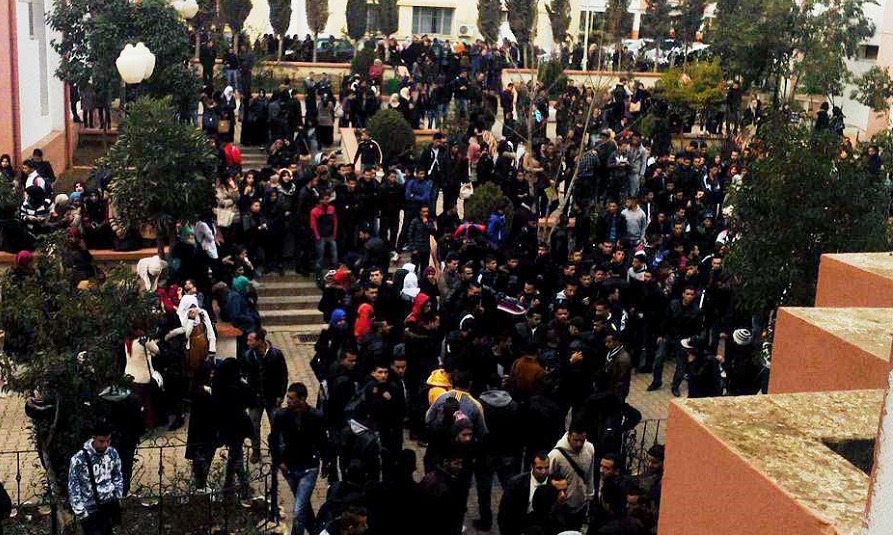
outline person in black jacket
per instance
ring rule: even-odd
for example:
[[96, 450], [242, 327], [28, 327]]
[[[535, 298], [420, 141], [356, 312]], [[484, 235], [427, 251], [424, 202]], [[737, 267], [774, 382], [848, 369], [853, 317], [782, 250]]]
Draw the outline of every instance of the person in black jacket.
[[499, 506], [497, 521], [501, 535], [521, 535], [526, 527], [524, 523], [526, 515], [531, 511], [534, 492], [538, 487], [549, 484], [549, 474], [550, 462], [547, 454], [541, 452], [536, 454], [530, 466], [530, 471], [514, 476], [506, 483]]
[[238, 476], [239, 484], [237, 490], [239, 497], [244, 499], [247, 495], [249, 484], [244, 465], [243, 441], [251, 435], [253, 430], [247, 411], [252, 395], [249, 388], [240, 381], [240, 365], [237, 359], [225, 359], [214, 373], [212, 384], [212, 400], [217, 423], [218, 439], [228, 449], [224, 485], [225, 491], [231, 492], [234, 478]]
[[253, 427], [253, 432], [251, 437], [252, 447], [250, 462], [257, 463], [260, 459], [260, 439], [261, 421], [265, 410], [271, 424], [276, 411], [280, 408], [287, 387], [288, 371], [283, 353], [266, 339], [267, 334], [264, 329], [257, 329], [247, 334], [247, 342], [248, 350], [240, 356], [242, 377], [247, 381], [249, 387], [254, 395], [253, 403], [249, 406], [249, 414]]
[[292, 533], [296, 535], [304, 535], [305, 530], [312, 532], [313, 512], [310, 500], [321, 469], [321, 463], [326, 458], [326, 445], [325, 430], [322, 415], [307, 404], [308, 389], [303, 383], [297, 382], [289, 385], [286, 397], [286, 407], [278, 411], [274, 417], [270, 437], [270, 448], [273, 458], [273, 464], [278, 467], [289, 485], [295, 497], [293, 514], [294, 522]]

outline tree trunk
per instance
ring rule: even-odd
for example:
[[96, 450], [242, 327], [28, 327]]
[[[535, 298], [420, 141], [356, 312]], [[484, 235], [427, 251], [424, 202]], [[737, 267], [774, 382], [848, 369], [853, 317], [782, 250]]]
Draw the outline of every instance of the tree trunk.
[[160, 258], [164, 258], [165, 244], [165, 238], [164, 234], [160, 229], [156, 229], [156, 240], [157, 254]]
[[653, 72], [657, 73], [658, 69], [658, 62], [660, 55], [660, 39], [656, 39], [655, 41], [657, 42], [656, 50], [654, 59]]
[[239, 54], [239, 44], [240, 30], [233, 29], [233, 48], [236, 54]]
[[284, 35], [280, 35], [278, 40], [278, 44], [277, 61], [281, 62], [282, 61], [284, 42]]
[[312, 62], [315, 63], [317, 62], [317, 44], [318, 32], [314, 32], [313, 37], [312, 58]]
[[201, 34], [198, 28], [195, 28], [195, 35], [194, 54], [194, 58], [197, 62], [199, 60], [200, 50], [201, 38]]

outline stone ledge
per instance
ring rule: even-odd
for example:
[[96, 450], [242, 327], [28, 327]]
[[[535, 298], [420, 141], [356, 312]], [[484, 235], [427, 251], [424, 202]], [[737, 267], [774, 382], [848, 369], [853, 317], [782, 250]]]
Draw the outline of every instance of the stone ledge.
[[891, 349], [893, 345], [893, 308], [802, 308], [786, 307], [780, 309], [774, 338], [769, 390], [772, 394], [886, 388]]

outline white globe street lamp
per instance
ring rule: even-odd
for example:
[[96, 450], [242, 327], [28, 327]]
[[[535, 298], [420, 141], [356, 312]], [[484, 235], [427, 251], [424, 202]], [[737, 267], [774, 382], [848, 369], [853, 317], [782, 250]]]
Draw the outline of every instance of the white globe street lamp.
[[116, 67], [123, 81], [127, 84], [136, 84], [148, 79], [154, 71], [155, 63], [155, 57], [141, 41], [136, 46], [128, 44], [124, 47], [116, 61]]
[[196, 0], [173, 0], [172, 5], [183, 18], [187, 20], [192, 19], [197, 14], [199, 7]]

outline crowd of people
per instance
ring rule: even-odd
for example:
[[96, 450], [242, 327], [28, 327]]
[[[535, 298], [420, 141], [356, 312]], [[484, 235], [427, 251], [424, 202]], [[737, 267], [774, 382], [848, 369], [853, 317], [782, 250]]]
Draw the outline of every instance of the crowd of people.
[[[459, 535], [469, 514], [480, 532], [498, 526], [501, 535], [551, 535], [588, 526], [589, 533], [649, 534], [657, 529], [664, 446], [648, 448], [643, 469], [630, 473], [625, 435], [643, 419], [629, 398], [633, 373], [652, 375], [648, 391], [663, 389], [665, 365], [672, 364], [671, 394], [694, 397], [751, 394], [765, 388], [766, 371], [753, 357], [760, 341], [751, 314], [739, 305], [723, 262], [737, 232], [726, 198], [747, 177], [748, 149], [721, 152], [698, 140], [673, 150], [668, 116], [641, 85], [621, 81], [608, 93], [570, 83], [550, 104], [549, 88], [518, 81], [504, 86], [496, 62], [471, 60], [461, 52], [442, 62], [430, 41], [418, 39], [399, 53], [410, 66], [396, 95], [385, 105], [375, 93], [380, 64], [334, 89], [325, 77], [304, 80], [304, 99], [287, 86], [271, 97], [246, 92], [246, 79], [228, 76], [224, 92], [206, 91], [202, 127], [217, 144], [220, 162], [214, 205], [197, 222], [179, 224], [178, 239], [165, 258], [149, 257], [136, 266], [142, 290], [157, 296], [161, 314], [153, 325], [136, 325], [121, 346], [121, 372], [132, 379], [130, 390], [102, 392], [101, 399], [119, 408], [72, 459], [68, 496], [87, 533], [109, 533], [104, 504], [127, 493], [136, 445], [146, 428], [188, 426], [186, 456], [191, 460], [195, 488], [206, 489], [210, 464], [218, 448], [227, 449], [226, 486], [242, 498], [249, 496], [243, 442], [250, 441], [249, 462], [259, 462], [267, 439], [271, 461], [295, 494], [292, 533], [419, 533]], [[53, 174], [36, 151], [20, 173], [0, 168], [25, 196], [19, 216], [29, 231], [64, 229], [64, 261], [74, 284], [87, 288], [97, 275], [90, 249], [142, 246], [139, 235], [116, 224], [104, 177], [53, 197]], [[310, 365], [319, 384], [289, 383], [285, 355], [271, 344], [257, 309], [257, 282], [286, 268], [318, 275], [324, 322]], [[423, 151], [384, 162], [379, 142], [361, 130], [355, 156], [328, 150], [335, 118], [358, 128], [383, 105], [399, 109], [413, 126], [438, 126], [448, 108], [468, 119], [468, 131], [448, 136], [438, 133]], [[242, 145], [264, 145], [268, 163], [260, 169], [243, 168], [234, 132], [239, 120]], [[237, 358], [217, 358], [217, 333], [223, 321], [239, 329]], [[471, 191], [496, 191], [484, 217], [459, 216]], [[310, 498], [319, 478], [329, 479], [328, 500], [314, 513]], [[658, 119], [648, 138], [639, 134], [639, 118], [651, 108]], [[26, 273], [34, 257], [25, 251], [16, 256], [16, 268]], [[476, 511], [467, 510], [472, 480], [477, 490]], [[494, 475], [503, 493], [493, 512]], [[272, 426], [268, 438], [260, 433], [264, 413]], [[416, 451], [423, 451], [422, 472], [417, 475]]]

